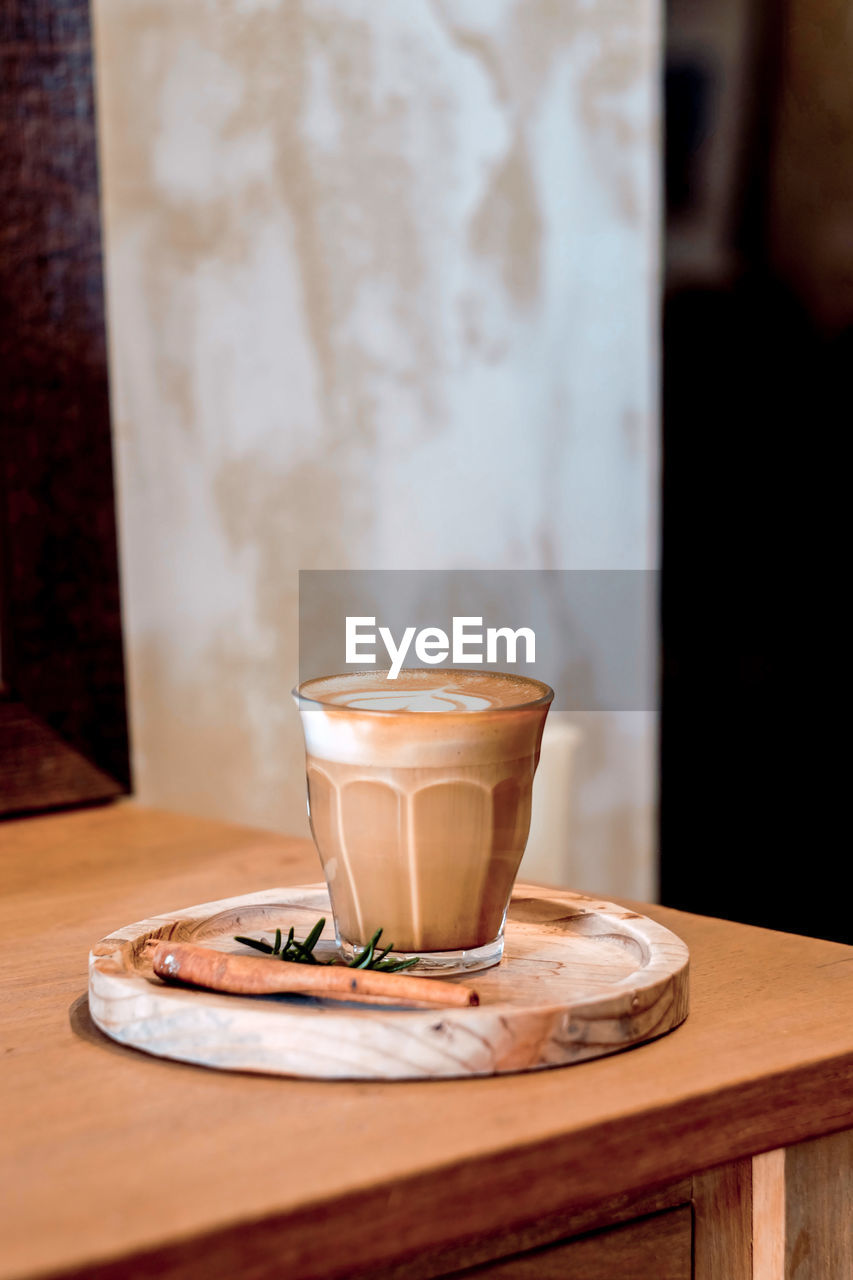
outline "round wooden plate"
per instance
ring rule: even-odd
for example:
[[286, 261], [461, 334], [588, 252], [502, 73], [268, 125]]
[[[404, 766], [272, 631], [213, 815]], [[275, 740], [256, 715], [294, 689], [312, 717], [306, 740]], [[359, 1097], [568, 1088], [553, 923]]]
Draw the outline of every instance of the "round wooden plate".
[[165, 985], [153, 974], [143, 948], [149, 938], [191, 941], [224, 951], [249, 952], [232, 935], [272, 938], [277, 927], [303, 938], [321, 914], [328, 922], [316, 954], [335, 953], [330, 908], [325, 885], [270, 890], [185, 909], [126, 926], [95, 945], [89, 957], [89, 1005], [94, 1022], [112, 1038], [150, 1053], [216, 1068], [321, 1078], [406, 1079], [489, 1075], [570, 1064], [636, 1046], [673, 1029], [687, 1017], [689, 953], [684, 943], [663, 926], [620, 906], [566, 891], [516, 885], [507, 919], [505, 958], [499, 966], [458, 979], [480, 992], [480, 1007], [426, 1010], [351, 1005], [296, 996], [242, 997]]

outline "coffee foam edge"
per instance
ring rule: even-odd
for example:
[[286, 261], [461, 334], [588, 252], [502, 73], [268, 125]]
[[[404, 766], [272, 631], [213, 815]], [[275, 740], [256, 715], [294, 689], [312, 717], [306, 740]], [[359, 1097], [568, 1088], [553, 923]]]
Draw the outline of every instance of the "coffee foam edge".
[[316, 760], [374, 768], [402, 769], [463, 768], [501, 760], [517, 759], [537, 752], [548, 704], [506, 712], [483, 712], [477, 715], [385, 715], [340, 708], [327, 708], [314, 703], [305, 703], [300, 709], [307, 754]]
[[512, 673], [458, 669], [439, 669], [407, 668], [390, 680], [386, 670], [353, 672], [314, 678], [303, 682], [296, 691], [301, 707], [305, 700], [356, 710], [442, 714], [463, 714], [521, 707], [541, 700], [550, 690], [542, 682]]

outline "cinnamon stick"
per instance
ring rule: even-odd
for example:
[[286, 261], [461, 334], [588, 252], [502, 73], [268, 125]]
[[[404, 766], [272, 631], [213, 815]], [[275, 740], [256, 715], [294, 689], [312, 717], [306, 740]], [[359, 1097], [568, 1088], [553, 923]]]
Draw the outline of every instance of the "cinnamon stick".
[[271, 958], [228, 954], [193, 944], [151, 939], [149, 946], [154, 971], [159, 977], [217, 991], [245, 995], [278, 994], [306, 994], [332, 1000], [376, 1004], [408, 1005], [414, 1007], [468, 1007], [480, 1004], [477, 992], [471, 988], [440, 980], [326, 965], [311, 966], [285, 962]]

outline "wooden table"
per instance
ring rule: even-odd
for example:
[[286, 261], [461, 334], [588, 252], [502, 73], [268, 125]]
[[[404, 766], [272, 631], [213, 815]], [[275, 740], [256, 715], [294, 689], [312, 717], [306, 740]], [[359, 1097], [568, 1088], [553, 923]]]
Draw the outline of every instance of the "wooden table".
[[631, 1052], [568, 1068], [499, 1078], [407, 1083], [316, 1082], [216, 1072], [157, 1059], [114, 1044], [95, 1029], [86, 1010], [86, 961], [89, 945], [116, 927], [170, 908], [319, 877], [317, 860], [306, 841], [120, 804], [0, 825], [2, 985], [2, 1277], [183, 1278], [418, 1277], [464, 1274], [520, 1280], [571, 1275], [586, 1280], [742, 1280], [848, 1280], [853, 1273], [853, 948], [650, 907], [643, 909], [684, 938], [692, 952], [692, 1011], [684, 1027]]

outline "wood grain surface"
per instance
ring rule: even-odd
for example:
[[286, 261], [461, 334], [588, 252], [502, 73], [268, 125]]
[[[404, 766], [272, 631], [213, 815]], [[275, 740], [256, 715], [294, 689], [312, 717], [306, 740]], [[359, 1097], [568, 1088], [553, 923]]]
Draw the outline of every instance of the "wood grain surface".
[[[516, 885], [508, 916], [503, 963], [464, 978], [479, 994], [479, 1007], [411, 1010], [356, 1007], [291, 997], [261, 999], [190, 990], [165, 984], [152, 971], [149, 942], [200, 944], [215, 951], [247, 955], [250, 966], [265, 966], [234, 935], [245, 935], [271, 942], [277, 929], [304, 938], [322, 916], [327, 922], [315, 954], [326, 959], [336, 954], [330, 903], [325, 884], [298, 888], [277, 888], [172, 912], [119, 928], [92, 948], [89, 972], [89, 1008], [96, 1025], [116, 1040], [154, 1054], [215, 1067], [334, 1079], [432, 1079], [538, 1069], [576, 1063], [635, 1046], [677, 1027], [687, 1015], [689, 958], [686, 946], [667, 929], [636, 912], [575, 893]], [[396, 978], [383, 977], [389, 990]]]
[[707, 1171], [693, 1178], [693, 1199], [695, 1218], [694, 1243], [694, 1280], [752, 1280], [752, 1160], [742, 1159]]
[[0, 861], [4, 883], [0, 928], [3, 1039], [0, 1063], [1, 1277], [17, 1278], [66, 1273], [97, 1280], [143, 1277], [356, 1277], [373, 1269], [428, 1276], [432, 1259], [517, 1252], [517, 1235], [540, 1221], [560, 1226], [615, 1197], [637, 1196], [712, 1166], [853, 1126], [853, 1025], [838, 1013], [853, 1004], [853, 948], [647, 906], [639, 908], [683, 938], [691, 952], [691, 1014], [679, 1031], [622, 1054], [552, 1071], [436, 1082], [317, 1081], [213, 1071], [156, 1058], [118, 1045], [96, 1029], [88, 1012], [86, 960], [91, 943], [116, 925], [187, 904], [241, 895], [270, 884], [314, 881], [319, 871], [316, 855], [306, 841], [142, 809], [124, 801], [109, 807], [0, 824]]
[[786, 1151], [782, 1148], [755, 1156], [752, 1161], [752, 1280], [785, 1280], [785, 1173]]
[[[692, 1280], [692, 1216], [689, 1207], [673, 1210], [626, 1225], [494, 1263], [457, 1273], [458, 1280], [602, 1280]], [[718, 1280], [731, 1280], [726, 1273], [717, 1272]]]
[[784, 1230], [785, 1280], [846, 1280], [853, 1275], [853, 1132], [847, 1131], [797, 1145], [785, 1151], [785, 1215]]
[[853, 1129], [789, 1145], [697, 1174], [691, 1182], [694, 1217], [694, 1280], [797, 1280], [848, 1280], [853, 1274]]

